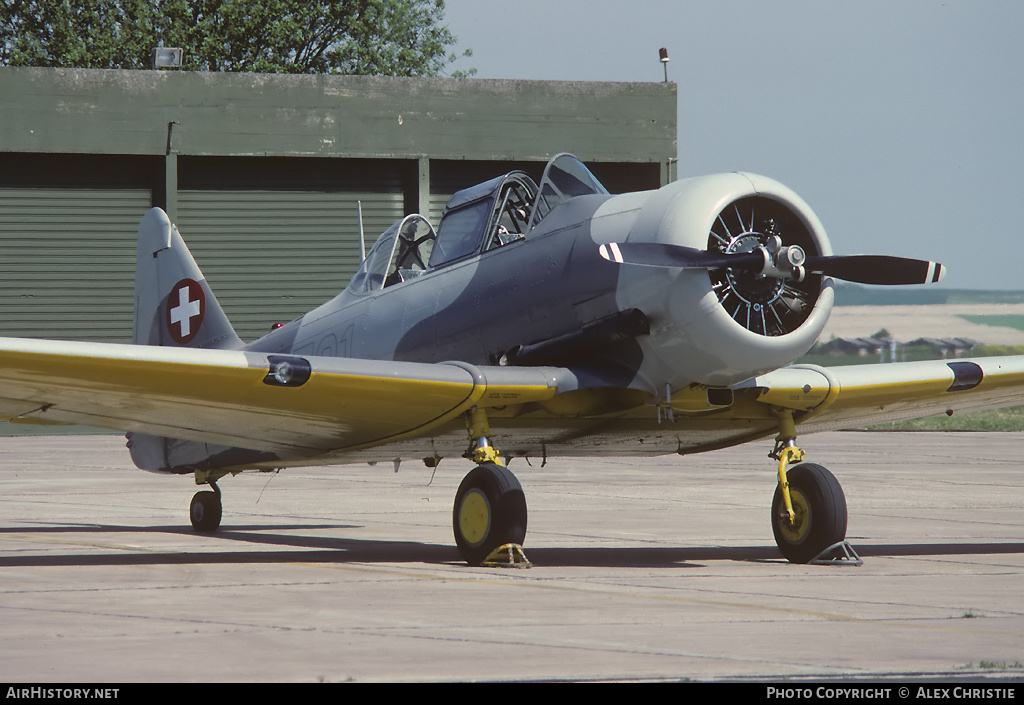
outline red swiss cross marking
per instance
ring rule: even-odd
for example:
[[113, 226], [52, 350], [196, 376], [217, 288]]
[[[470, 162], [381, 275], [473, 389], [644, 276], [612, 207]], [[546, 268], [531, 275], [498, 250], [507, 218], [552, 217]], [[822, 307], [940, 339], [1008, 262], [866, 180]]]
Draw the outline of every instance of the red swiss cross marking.
[[194, 280], [186, 278], [181, 280], [172, 288], [167, 301], [167, 317], [166, 324], [169, 332], [174, 341], [181, 345], [187, 345], [197, 334], [201, 327], [205, 312], [205, 295], [200, 284]]

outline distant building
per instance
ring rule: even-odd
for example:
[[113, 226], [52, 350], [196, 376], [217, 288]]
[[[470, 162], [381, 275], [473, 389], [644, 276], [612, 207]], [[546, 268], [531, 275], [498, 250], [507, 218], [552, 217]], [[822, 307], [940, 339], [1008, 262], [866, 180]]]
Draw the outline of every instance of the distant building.
[[824, 343], [819, 343], [815, 351], [826, 354], [855, 354], [863, 356], [878, 355], [882, 349], [889, 349], [889, 341], [871, 338], [836, 338]]
[[24, 68], [1, 67], [0, 72], [0, 328], [4, 335], [127, 341], [131, 336], [136, 227], [145, 210], [159, 205], [171, 215], [242, 337], [251, 339], [336, 295], [359, 263], [359, 210], [368, 244], [403, 214], [420, 211], [434, 222], [451, 193], [516, 168], [539, 177], [543, 164], [563, 150], [580, 156], [612, 192], [655, 188], [672, 180], [676, 155], [676, 85], [663, 83], [593, 83]]
[[927, 347], [941, 354], [941, 358], [954, 357], [960, 357], [968, 354], [981, 343], [970, 338], [953, 338], [943, 339], [922, 337], [904, 344], [908, 347]]
[[888, 338], [872, 338], [834, 338], [828, 341], [817, 343], [811, 351], [816, 354], [833, 355], [857, 355], [862, 357], [875, 356], [881, 362], [906, 361], [907, 351], [915, 349], [927, 349], [928, 353], [923, 356], [919, 353], [913, 356], [917, 359], [959, 357], [969, 354], [980, 342], [966, 338], [921, 338], [904, 343]]

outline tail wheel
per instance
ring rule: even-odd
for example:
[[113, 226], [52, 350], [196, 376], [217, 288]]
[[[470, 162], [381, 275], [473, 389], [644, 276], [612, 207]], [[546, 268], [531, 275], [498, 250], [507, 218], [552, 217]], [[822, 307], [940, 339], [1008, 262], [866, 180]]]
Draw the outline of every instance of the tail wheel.
[[465, 476], [456, 495], [453, 512], [453, 526], [456, 543], [464, 559], [471, 565], [478, 565], [497, 548], [508, 543], [522, 545], [525, 538], [527, 522], [527, 510], [524, 492], [518, 480], [506, 467], [489, 463], [478, 466]]
[[222, 516], [222, 506], [219, 493], [212, 491], [200, 491], [193, 496], [190, 507], [190, 520], [196, 532], [207, 533], [215, 532], [219, 527]]
[[831, 472], [821, 466], [809, 462], [792, 467], [787, 475], [795, 519], [791, 524], [786, 517], [782, 489], [777, 487], [772, 505], [772, 526], [776, 542], [784, 557], [794, 563], [807, 563], [829, 547], [844, 540], [847, 526], [847, 509], [845, 496], [839, 483]]

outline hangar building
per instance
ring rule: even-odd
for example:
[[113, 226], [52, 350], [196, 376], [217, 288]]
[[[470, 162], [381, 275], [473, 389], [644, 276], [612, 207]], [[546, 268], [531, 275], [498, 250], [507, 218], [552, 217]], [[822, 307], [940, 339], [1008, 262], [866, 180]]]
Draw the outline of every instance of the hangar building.
[[135, 239], [138, 222], [149, 207], [160, 206], [170, 214], [242, 339], [250, 340], [335, 296], [360, 263], [360, 211], [367, 247], [393, 222], [410, 212], [424, 213], [434, 225], [453, 192], [517, 168], [539, 180], [544, 163], [557, 152], [572, 152], [582, 159], [612, 192], [655, 188], [673, 179], [676, 153], [676, 84], [477, 80], [0, 67], [0, 335], [124, 342], [131, 340]]

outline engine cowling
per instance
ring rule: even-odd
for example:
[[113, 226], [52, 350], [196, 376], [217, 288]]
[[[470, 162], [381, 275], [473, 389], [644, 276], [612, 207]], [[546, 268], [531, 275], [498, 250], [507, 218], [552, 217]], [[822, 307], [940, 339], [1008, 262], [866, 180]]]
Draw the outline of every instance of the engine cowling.
[[[643, 375], [654, 385], [669, 384], [674, 388], [695, 382], [717, 387], [734, 384], [793, 362], [814, 344], [826, 324], [834, 300], [832, 279], [815, 273], [786, 278], [736, 269], [690, 269], [623, 266], [620, 275], [620, 306], [634, 306], [648, 314], [652, 333], [641, 341], [645, 354]], [[820, 220], [800, 197], [776, 180], [751, 174], [735, 173], [685, 179], [668, 185], [651, 194], [642, 207], [625, 241], [685, 246], [714, 253], [749, 253], [760, 247], [776, 248], [796, 245], [809, 256], [833, 254]]]

